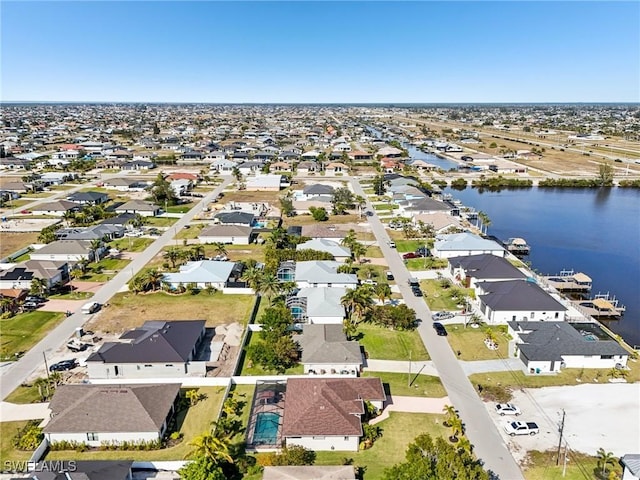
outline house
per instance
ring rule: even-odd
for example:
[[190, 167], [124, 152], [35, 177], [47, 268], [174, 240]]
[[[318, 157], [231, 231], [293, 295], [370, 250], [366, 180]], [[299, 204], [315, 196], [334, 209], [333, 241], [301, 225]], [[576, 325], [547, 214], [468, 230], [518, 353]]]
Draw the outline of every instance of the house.
[[351, 258], [351, 250], [335, 241], [323, 239], [312, 239], [296, 245], [296, 251], [305, 250], [314, 250], [329, 253], [333, 256], [335, 261], [344, 262]]
[[321, 171], [321, 164], [317, 163], [313, 161], [303, 161], [299, 162], [296, 168], [298, 174], [303, 176], [316, 173]]
[[280, 191], [283, 185], [283, 179], [282, 175], [272, 174], [261, 174], [254, 177], [248, 178], [246, 182], [246, 191]]
[[508, 326], [508, 332], [515, 341], [515, 355], [519, 357], [529, 373], [542, 373], [559, 372], [563, 368], [626, 368], [629, 353], [618, 342], [613, 340], [596, 323], [586, 324], [576, 324], [560, 321], [509, 321]]
[[377, 151], [376, 155], [383, 157], [395, 158], [399, 158], [403, 156], [404, 152], [401, 150], [397, 148], [389, 146], [385, 146]]
[[178, 272], [165, 274], [163, 278], [164, 282], [168, 283], [171, 289], [176, 289], [182, 286], [192, 284], [199, 288], [205, 288], [212, 287], [218, 290], [223, 290], [230, 278], [238, 278], [241, 276], [240, 265], [235, 262], [207, 260], [201, 260], [199, 261], [190, 261], [180, 267]]
[[205, 320], [179, 320], [177, 321], [146, 321], [141, 327], [128, 331], [121, 335], [117, 341], [104, 343], [98, 350], [86, 359], [89, 379], [176, 378], [187, 376], [206, 376], [206, 364], [202, 361], [196, 361], [197, 350], [205, 336]]
[[417, 226], [419, 225], [421, 221], [432, 226], [436, 235], [440, 235], [452, 229], [461, 229], [462, 226], [460, 217], [452, 216], [447, 213], [441, 212], [436, 213], [422, 214], [416, 214], [412, 216], [412, 223]]
[[125, 442], [157, 441], [164, 436], [168, 424], [175, 411], [176, 404], [179, 398], [180, 384], [93, 385], [81, 384], [67, 384], [58, 386], [49, 404], [51, 415], [43, 429], [44, 436], [51, 443], [66, 441], [83, 443], [96, 448], [104, 443], [109, 444]]
[[27, 477], [18, 477], [24, 480], [133, 480], [134, 477], [132, 471], [133, 460], [124, 460], [112, 461], [108, 460], [94, 461], [61, 460], [59, 461], [46, 461], [34, 465], [31, 469]]
[[295, 263], [295, 282], [299, 288], [314, 287], [331, 287], [356, 288], [358, 281], [356, 274], [338, 273], [337, 270], [341, 263], [334, 261], [304, 261]]
[[64, 216], [67, 212], [72, 211], [76, 211], [80, 210], [80, 205], [77, 203], [65, 200], [57, 200], [55, 201], [42, 203], [36, 206], [32, 209], [32, 213], [36, 215], [41, 215], [56, 216], [60, 217]]
[[[257, 172], [261, 171], [264, 166], [264, 161], [243, 161], [237, 165], [238, 170], [245, 176], [251, 175]], [[246, 153], [234, 153], [233, 158], [239, 160], [244, 160], [249, 157]]]
[[77, 240], [90, 240], [104, 239], [111, 240], [123, 237], [126, 229], [123, 225], [104, 223], [84, 228], [76, 227], [60, 229], [55, 232], [56, 238], [58, 239]]
[[377, 408], [383, 408], [386, 397], [380, 378], [336, 378], [332, 379], [312, 378], [289, 378], [286, 387], [286, 399], [282, 424], [282, 433], [286, 446], [299, 445], [317, 451], [357, 451], [363, 431], [361, 418], [365, 411], [365, 401], [369, 401]]
[[355, 341], [347, 341], [342, 324], [305, 324], [301, 335], [294, 337], [302, 352], [301, 361], [304, 367], [304, 374], [348, 374], [356, 376], [361, 369], [363, 362], [363, 358], [359, 343]]
[[219, 243], [239, 245], [247, 245], [251, 243], [253, 229], [250, 227], [234, 225], [216, 225], [202, 230], [199, 236], [200, 243], [206, 244], [209, 243]]
[[117, 177], [110, 179], [104, 181], [104, 187], [107, 189], [121, 191], [143, 191], [147, 186], [147, 181], [143, 179], [126, 178]]
[[152, 169], [156, 167], [155, 163], [151, 161], [143, 160], [134, 160], [123, 163], [120, 168], [125, 171], [138, 171], [142, 170], [143, 171]]
[[[225, 159], [224, 157], [220, 158], [217, 157], [211, 162], [210, 169], [214, 170], [220, 173], [231, 173], [237, 165], [237, 163], [231, 160]], [[224, 156], [224, 152], [218, 152], [216, 153], [222, 153]]]
[[331, 324], [342, 325], [345, 317], [345, 309], [342, 303], [342, 298], [347, 292], [347, 288], [335, 287], [313, 287], [309, 288], [302, 288], [287, 298], [286, 305], [289, 308], [296, 323], [301, 324], [305, 323], [316, 324]]
[[69, 266], [67, 262], [63, 261], [37, 260], [32, 259], [25, 262], [18, 264], [7, 270], [0, 271], [0, 289], [31, 289], [32, 281], [37, 278], [45, 281], [44, 287], [48, 290], [58, 284], [65, 285], [69, 280]]
[[357, 480], [355, 467], [351, 465], [337, 466], [265, 466], [263, 473], [262, 480]]
[[339, 229], [336, 225], [331, 225], [312, 224], [308, 225], [303, 225], [301, 235], [307, 237], [319, 239], [332, 240], [338, 242], [345, 237], [345, 232]]
[[477, 301], [480, 310], [490, 324], [505, 324], [509, 321], [531, 321], [535, 320], [552, 321], [563, 321], [567, 310], [565, 306], [530, 279], [522, 280], [488, 281], [476, 283], [476, 293]]
[[526, 279], [527, 275], [517, 268], [504, 258], [488, 254], [453, 257], [448, 259], [450, 272], [455, 279], [460, 282], [467, 288], [474, 288], [478, 282], [491, 281], [520, 280]]
[[332, 176], [347, 175], [349, 171], [349, 167], [343, 163], [337, 162], [332, 162], [327, 164], [325, 168], [325, 174], [328, 176]]
[[623, 467], [622, 480], [635, 480], [640, 479], [640, 454], [626, 454], [619, 458], [619, 464]]
[[162, 213], [162, 209], [158, 206], [146, 201], [138, 200], [132, 200], [116, 207], [115, 212], [119, 214], [125, 213], [129, 213], [138, 214], [143, 217], [150, 217], [159, 215]]
[[413, 200], [396, 202], [399, 206], [396, 214], [399, 216], [411, 216], [417, 214], [446, 213], [452, 215], [454, 211], [458, 211], [458, 208], [445, 202], [435, 200], [427, 196], [422, 196], [422, 198]]
[[296, 191], [294, 195], [296, 200], [304, 201], [313, 200], [319, 197], [324, 198], [331, 198], [333, 195], [335, 190], [333, 186], [324, 184], [312, 184], [306, 185], [302, 191]]
[[67, 197], [68, 201], [83, 205], [100, 205], [105, 203], [109, 201], [109, 196], [105, 193], [93, 191], [89, 191], [87, 192], [77, 192]]
[[432, 253], [434, 257], [443, 258], [447, 258], [468, 255], [474, 255], [486, 253], [502, 257], [505, 255], [505, 249], [500, 245], [494, 241], [485, 239], [477, 235], [466, 232], [461, 233], [437, 235], [435, 239], [434, 246]]
[[41, 248], [30, 253], [30, 260], [47, 260], [59, 262], [77, 262], [83, 260], [93, 261], [97, 253], [91, 247], [91, 242], [84, 240], [58, 240], [48, 244]]
[[252, 213], [240, 211], [233, 211], [231, 212], [220, 212], [214, 216], [214, 220], [221, 224], [228, 225], [234, 225], [251, 227], [254, 224], [256, 216]]

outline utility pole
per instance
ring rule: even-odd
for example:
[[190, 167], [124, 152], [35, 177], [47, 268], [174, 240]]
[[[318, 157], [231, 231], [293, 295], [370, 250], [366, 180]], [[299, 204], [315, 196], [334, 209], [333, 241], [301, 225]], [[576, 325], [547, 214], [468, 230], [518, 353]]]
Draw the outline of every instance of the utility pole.
[[560, 436], [557, 452], [556, 466], [560, 465], [559, 464], [561, 447], [563, 437], [563, 433], [565, 424], [565, 411], [563, 408], [562, 413], [562, 418], [559, 426], [559, 430]]
[[46, 353], [47, 352], [43, 351], [43, 355], [45, 367], [46, 375], [47, 375], [47, 379], [49, 379], [49, 370], [47, 362]]
[[564, 456], [564, 460], [562, 477], [564, 478], [566, 474], [567, 461], [568, 461], [567, 457], [567, 453], [568, 447], [567, 443], [565, 442]]

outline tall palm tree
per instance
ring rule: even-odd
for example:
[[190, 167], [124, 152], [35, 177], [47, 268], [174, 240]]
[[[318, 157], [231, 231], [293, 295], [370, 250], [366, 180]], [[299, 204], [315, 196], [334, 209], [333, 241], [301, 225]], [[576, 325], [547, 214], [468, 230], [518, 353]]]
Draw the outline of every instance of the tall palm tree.
[[245, 269], [242, 275], [241, 280], [246, 281], [250, 288], [251, 288], [257, 293], [259, 286], [263, 276], [263, 270], [257, 267], [258, 266], [254, 266]]
[[172, 269], [175, 269], [176, 267], [177, 262], [182, 258], [182, 254], [181, 250], [175, 247], [171, 247], [163, 254], [163, 258], [171, 263]]
[[229, 452], [229, 440], [218, 438], [211, 432], [206, 432], [194, 438], [189, 444], [193, 448], [186, 456], [185, 458], [205, 458], [217, 465], [223, 462], [233, 463], [233, 459]]
[[443, 408], [443, 412], [444, 412], [447, 418], [445, 420], [447, 426], [450, 426], [451, 422], [452, 419], [458, 416], [457, 412], [454, 406], [450, 405], [445, 405]]
[[366, 199], [362, 196], [357, 194], [354, 198], [354, 202], [358, 208], [359, 210], [360, 217], [364, 216], [363, 215], [363, 208], [366, 204]]
[[164, 275], [155, 268], [151, 268], [145, 272], [144, 277], [144, 281], [146, 284], [146, 288], [150, 288], [154, 291], [160, 288]]
[[353, 258], [357, 261], [360, 261], [361, 257], [365, 255], [367, 250], [367, 248], [361, 243], [356, 241], [352, 244], [351, 249], [351, 254]]
[[375, 295], [383, 306], [386, 300], [391, 298], [392, 293], [390, 287], [387, 283], [380, 283], [375, 286]]
[[369, 285], [364, 285], [357, 288], [347, 291], [341, 300], [341, 304], [345, 307], [347, 314], [347, 318], [355, 324], [357, 324], [365, 318], [366, 314], [373, 303], [373, 292]]
[[214, 250], [216, 254], [222, 256], [226, 256], [228, 252], [227, 251], [225, 244], [221, 242], [217, 242], [213, 244], [214, 246]]
[[258, 293], [263, 296], [266, 296], [270, 302], [274, 296], [277, 296], [281, 291], [281, 285], [276, 275], [272, 273], [263, 274], [258, 285]]
[[49, 283], [45, 279], [34, 277], [31, 281], [30, 293], [37, 295], [43, 295], [47, 289]]
[[96, 263], [100, 260], [99, 257], [99, 250], [102, 246], [103, 244], [102, 239], [92, 239], [90, 243], [90, 247], [93, 252], [94, 256], [94, 260]]
[[204, 247], [201, 245], [193, 245], [188, 252], [188, 256], [189, 260], [194, 261], [196, 261], [200, 259], [204, 256]]
[[608, 465], [613, 464], [615, 461], [614, 453], [605, 451], [603, 448], [599, 448], [597, 452], [598, 463], [598, 467], [601, 468], [601, 474], [604, 478]]
[[460, 418], [457, 414], [449, 420], [450, 426], [452, 433], [450, 440], [454, 442], [458, 442], [458, 435], [463, 434], [464, 426]]
[[15, 306], [14, 301], [14, 299], [10, 297], [3, 296], [1, 297], [0, 298], [0, 313], [1, 313], [8, 312], [6, 311], [12, 312]]
[[71, 210], [66, 210], [68, 211], [65, 211], [62, 217], [67, 227], [74, 223], [75, 217], [75, 212]]
[[341, 245], [349, 248], [352, 249], [353, 244], [357, 241], [355, 231], [352, 229], [350, 229], [346, 236], [342, 239], [340, 243]]

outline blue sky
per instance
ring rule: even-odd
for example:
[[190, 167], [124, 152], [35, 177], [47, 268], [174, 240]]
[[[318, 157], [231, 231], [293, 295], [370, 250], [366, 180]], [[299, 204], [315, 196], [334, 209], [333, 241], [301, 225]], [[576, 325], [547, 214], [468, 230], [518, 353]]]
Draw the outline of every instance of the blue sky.
[[11, 2], [1, 1], [1, 99], [5, 101], [113, 101], [305, 103], [319, 102], [640, 102], [640, 2], [523, 2], [456, 1], [446, 2], [169, 2], [98, 2]]

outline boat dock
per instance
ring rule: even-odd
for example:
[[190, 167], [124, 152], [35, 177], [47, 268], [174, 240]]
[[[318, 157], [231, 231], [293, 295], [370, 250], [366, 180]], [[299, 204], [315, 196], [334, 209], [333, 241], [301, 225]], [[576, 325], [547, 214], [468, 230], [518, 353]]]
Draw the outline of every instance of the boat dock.
[[517, 256], [524, 256], [529, 255], [530, 251], [530, 247], [527, 243], [523, 238], [509, 238], [507, 242], [503, 244], [507, 250], [511, 253]]
[[595, 318], [617, 318], [623, 315], [626, 309], [625, 305], [619, 305], [618, 300], [614, 297], [610, 296], [610, 293], [598, 294], [594, 298], [587, 300], [575, 301], [574, 303], [587, 314]]
[[572, 270], [563, 270], [557, 275], [543, 277], [547, 283], [558, 291], [564, 293], [574, 293], [587, 294], [591, 291], [592, 285], [592, 279], [587, 275], [581, 272], [575, 272]]

